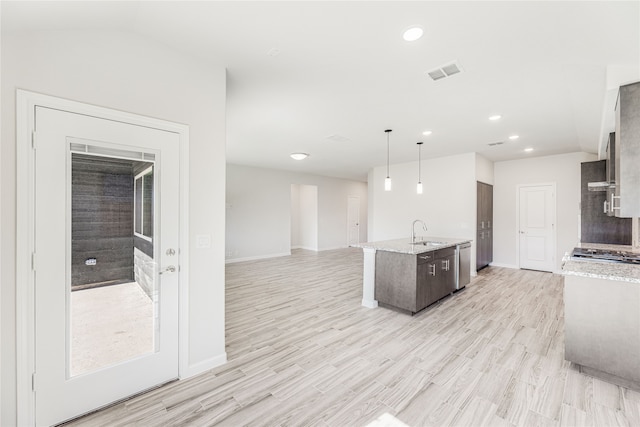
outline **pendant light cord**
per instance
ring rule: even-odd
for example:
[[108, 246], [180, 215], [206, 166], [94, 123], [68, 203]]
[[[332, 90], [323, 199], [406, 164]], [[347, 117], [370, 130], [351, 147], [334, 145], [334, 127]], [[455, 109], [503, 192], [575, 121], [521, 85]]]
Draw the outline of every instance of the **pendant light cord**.
[[421, 145], [423, 144], [422, 142], [418, 142], [417, 144], [419, 148], [419, 177], [418, 181], [420, 184], [421, 180]]

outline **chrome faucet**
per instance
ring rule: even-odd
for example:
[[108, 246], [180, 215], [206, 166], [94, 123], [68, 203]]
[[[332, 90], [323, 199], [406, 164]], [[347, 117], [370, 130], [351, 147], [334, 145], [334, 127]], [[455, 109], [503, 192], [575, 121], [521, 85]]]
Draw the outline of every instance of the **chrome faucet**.
[[415, 229], [415, 224], [419, 222], [420, 223], [421, 223], [425, 232], [427, 231], [427, 227], [425, 223], [421, 220], [418, 219], [413, 221], [411, 233], [411, 243], [415, 243], [416, 236]]

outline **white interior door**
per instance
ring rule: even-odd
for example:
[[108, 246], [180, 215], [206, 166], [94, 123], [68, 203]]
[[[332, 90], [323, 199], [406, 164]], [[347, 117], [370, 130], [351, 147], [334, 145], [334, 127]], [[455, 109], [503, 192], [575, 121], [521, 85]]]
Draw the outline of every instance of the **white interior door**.
[[359, 197], [355, 196], [348, 196], [348, 216], [347, 220], [348, 232], [348, 245], [356, 244], [360, 242], [360, 208], [360, 201]]
[[[41, 107], [37, 107], [35, 125], [35, 250], [34, 259], [35, 281], [35, 412], [37, 425], [56, 424], [178, 377], [178, 336], [179, 138], [175, 133]], [[86, 279], [91, 282], [83, 285], [81, 278], [90, 276], [107, 263], [116, 271], [120, 261], [113, 260], [132, 248], [113, 249], [114, 242], [127, 236], [142, 241], [146, 255], [123, 280]], [[111, 226], [120, 235], [108, 237], [96, 247], [92, 238], [81, 241], [76, 232], [86, 234], [105, 226], [105, 220], [90, 218], [98, 209], [105, 209]], [[78, 174], [74, 166], [79, 158], [90, 165], [86, 170], [105, 170], [100, 177]], [[117, 195], [118, 203], [105, 200], [123, 186], [134, 190], [130, 196]], [[133, 175], [127, 180], [117, 174], [114, 168], [129, 165]], [[77, 206], [77, 195], [84, 192], [87, 197]], [[101, 188], [91, 187], [96, 180], [101, 182]]]
[[554, 272], [555, 262], [555, 198], [553, 185], [539, 185], [537, 186], [523, 186], [519, 188], [519, 254], [520, 268]]

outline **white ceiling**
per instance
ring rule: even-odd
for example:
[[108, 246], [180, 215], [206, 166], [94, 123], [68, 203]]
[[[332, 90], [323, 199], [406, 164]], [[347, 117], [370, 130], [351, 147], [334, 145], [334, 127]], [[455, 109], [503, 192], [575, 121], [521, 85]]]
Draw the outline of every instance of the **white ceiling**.
[[[134, 32], [228, 69], [227, 132], [227, 162], [363, 180], [371, 167], [386, 164], [386, 137], [383, 129], [391, 128], [391, 164], [418, 160], [416, 142], [423, 141], [423, 159], [475, 151], [494, 161], [578, 151], [597, 152], [604, 133], [612, 129], [611, 82], [617, 78], [640, 77], [640, 5], [639, 1], [499, 2], [340, 1], [312, 2], [227, 2], [209, 1], [187, 2], [2, 2], [2, 30], [111, 29]], [[456, 59], [465, 71], [434, 83], [425, 72]], [[426, 32], [419, 41], [408, 43], [401, 38], [404, 28], [419, 24]], [[310, 153], [308, 160], [294, 162], [288, 154], [300, 151]], [[503, 115], [498, 123], [487, 120], [491, 114]], [[521, 136], [516, 142], [507, 142], [512, 133]], [[504, 145], [489, 148], [488, 143], [507, 141]], [[430, 137], [421, 135], [426, 128], [434, 131]], [[525, 147], [535, 148], [529, 155], [522, 152]]]

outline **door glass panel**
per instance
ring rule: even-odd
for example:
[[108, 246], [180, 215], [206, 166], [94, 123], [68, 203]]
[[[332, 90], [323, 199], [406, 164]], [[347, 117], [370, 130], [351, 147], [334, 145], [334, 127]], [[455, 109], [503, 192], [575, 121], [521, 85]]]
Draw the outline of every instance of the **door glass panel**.
[[153, 240], [155, 201], [154, 162], [89, 154], [71, 152], [70, 159], [70, 247], [67, 308], [68, 330], [68, 377], [85, 374], [153, 352], [157, 351], [158, 315], [157, 311], [159, 294], [156, 282], [156, 267]]

